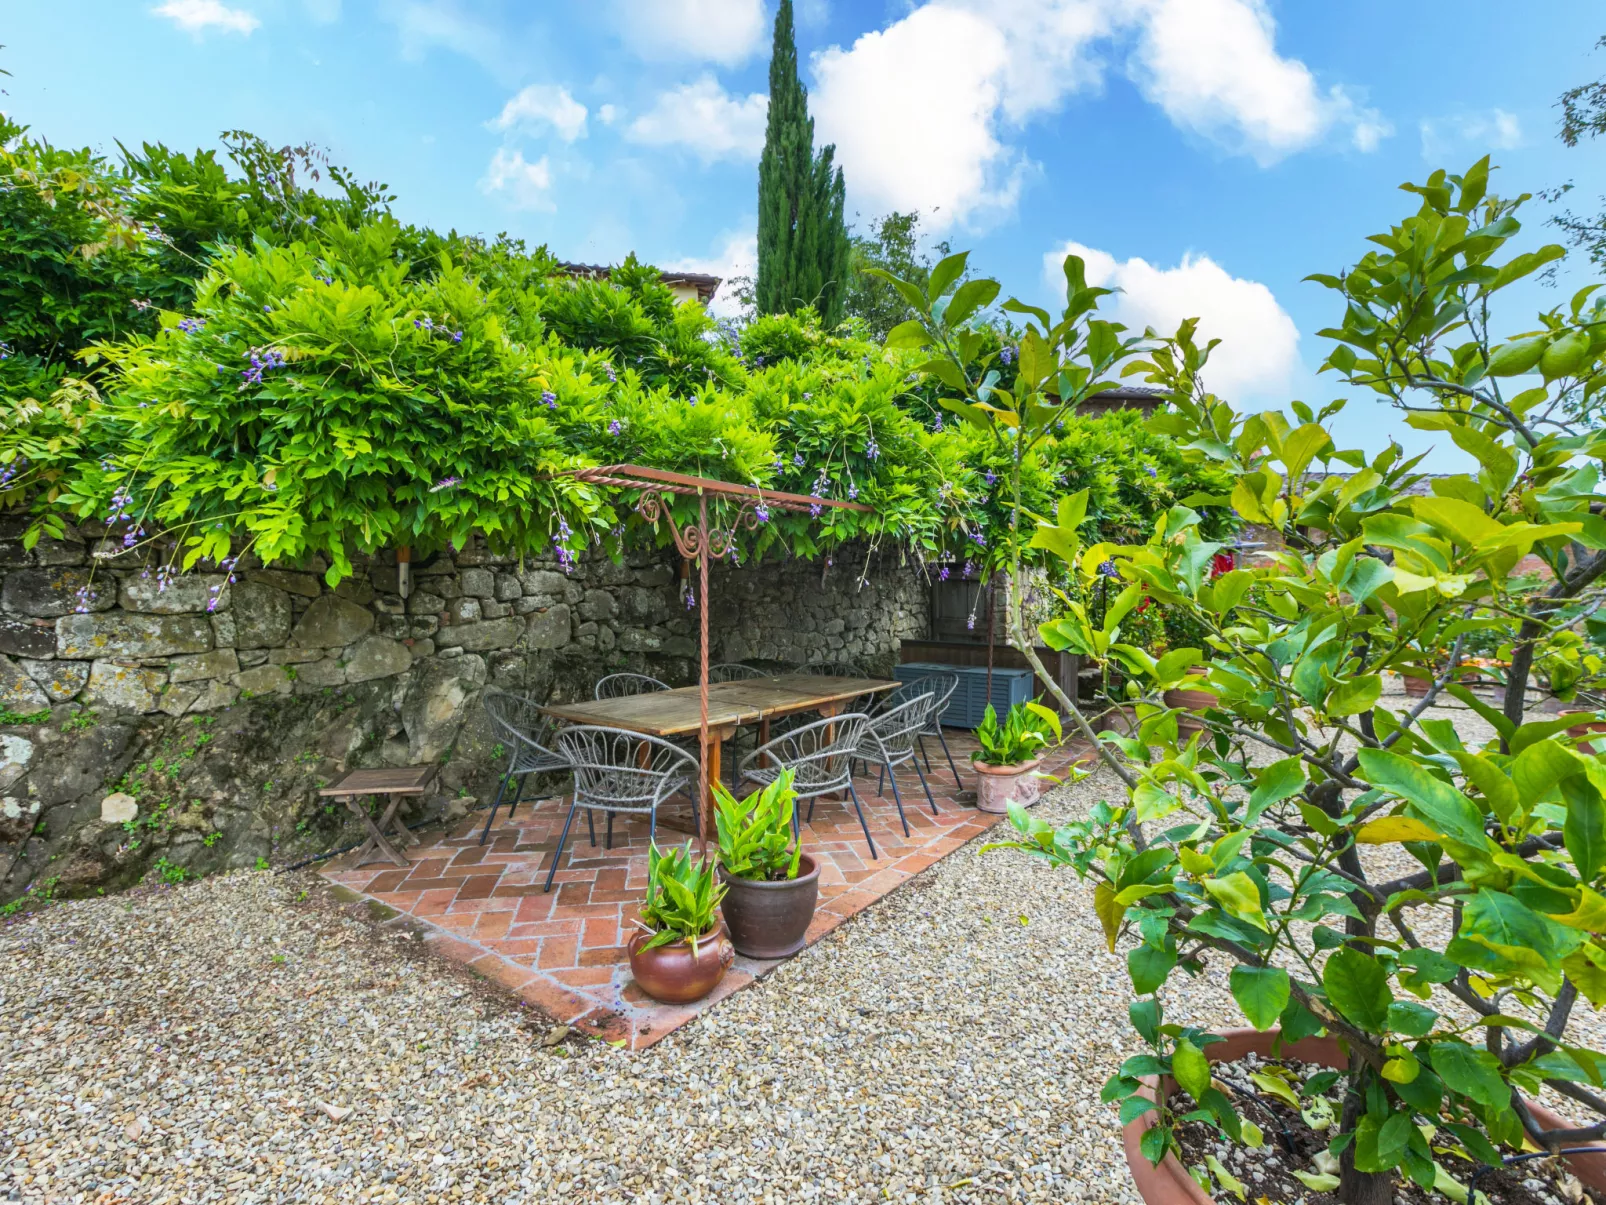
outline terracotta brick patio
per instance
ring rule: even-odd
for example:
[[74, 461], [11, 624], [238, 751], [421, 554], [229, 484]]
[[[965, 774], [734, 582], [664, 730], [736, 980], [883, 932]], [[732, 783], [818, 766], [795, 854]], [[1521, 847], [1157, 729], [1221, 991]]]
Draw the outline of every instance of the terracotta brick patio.
[[[604, 848], [604, 816], [597, 816], [597, 846], [591, 846], [582, 815], [577, 816], [550, 894], [541, 889], [567, 808], [566, 798], [553, 797], [522, 803], [511, 822], [503, 808], [485, 846], [478, 843], [484, 812], [441, 834], [420, 833], [423, 842], [409, 850], [413, 865], [405, 870], [376, 862], [356, 870], [344, 859], [333, 860], [322, 872], [326, 878], [423, 921], [428, 940], [438, 952], [466, 963], [566, 1024], [640, 1049], [651, 1044], [779, 964], [740, 957], [714, 994], [690, 1006], [662, 1005], [646, 997], [631, 979], [625, 947], [647, 879], [647, 822], [616, 820], [612, 849]], [[879, 856], [872, 862], [851, 802], [821, 800], [803, 831], [804, 848], [821, 862], [820, 903], [806, 940], [812, 944], [857, 913], [1002, 819], [977, 811], [969, 755], [975, 744], [969, 734], [950, 730], [947, 737], [960, 770], [960, 788], [936, 748], [930, 783], [940, 814], [933, 816], [912, 768], [897, 779], [912, 835], [904, 837], [891, 791], [877, 796], [875, 775], [855, 781]], [[1054, 775], [1089, 751], [1072, 744], [1043, 768]], [[659, 846], [687, 839], [681, 832], [665, 830], [666, 813], [660, 812]], [[682, 808], [668, 820], [689, 827], [690, 810]]]

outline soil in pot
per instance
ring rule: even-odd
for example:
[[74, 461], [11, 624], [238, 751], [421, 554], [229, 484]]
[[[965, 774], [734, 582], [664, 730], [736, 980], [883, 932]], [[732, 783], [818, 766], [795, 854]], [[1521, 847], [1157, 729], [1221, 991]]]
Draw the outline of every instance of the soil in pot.
[[647, 932], [638, 932], [629, 942], [627, 947], [633, 979], [647, 995], [665, 1003], [689, 1003], [705, 997], [718, 985], [734, 960], [734, 950], [721, 924], [699, 941], [695, 956], [689, 942], [677, 941], [649, 950], [642, 949], [651, 938]]
[[736, 953], [758, 959], [777, 959], [791, 956], [803, 948], [807, 930], [813, 918], [818, 896], [819, 867], [810, 855], [804, 853], [799, 860], [799, 874], [792, 880], [765, 881], [729, 877], [721, 869], [721, 877], [729, 889], [720, 906]]
[[[1312, 1190], [1292, 1174], [1293, 1170], [1314, 1172], [1313, 1158], [1326, 1149], [1333, 1131], [1315, 1132], [1297, 1109], [1260, 1089], [1249, 1076], [1283, 1064], [1252, 1055], [1241, 1061], [1214, 1066], [1215, 1076], [1228, 1086], [1241, 1117], [1259, 1126], [1265, 1137], [1264, 1146], [1255, 1150], [1225, 1138], [1208, 1122], [1187, 1122], [1177, 1129], [1185, 1167], [1205, 1169], [1207, 1156], [1214, 1155], [1245, 1188], [1247, 1198], [1312, 1205], [1339, 1205], [1335, 1193]], [[1564, 1166], [1558, 1169], [1550, 1160], [1536, 1160], [1511, 1168], [1491, 1171], [1478, 1177], [1476, 1188], [1495, 1205], [1567, 1205], [1575, 1199], [1599, 1204], [1605, 1197], [1581, 1185], [1583, 1197], [1573, 1198], [1563, 1181], [1570, 1178]], [[1445, 1205], [1446, 1196], [1428, 1192], [1404, 1178], [1394, 1186], [1394, 1205]], [[1464, 1186], [1477, 1168], [1461, 1161], [1441, 1159], [1445, 1166]], [[1326, 1070], [1314, 1064], [1287, 1063], [1301, 1083]], [[1234, 1200], [1233, 1194], [1218, 1185], [1213, 1195], [1217, 1202]], [[1337, 1110], [1343, 1082], [1326, 1092]]]

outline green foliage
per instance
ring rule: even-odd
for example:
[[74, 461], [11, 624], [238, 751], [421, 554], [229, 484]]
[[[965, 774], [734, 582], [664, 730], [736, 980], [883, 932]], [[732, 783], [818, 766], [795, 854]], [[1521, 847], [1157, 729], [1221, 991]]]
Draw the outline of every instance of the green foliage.
[[797, 877], [802, 847], [793, 840], [793, 818], [796, 795], [793, 785], [793, 771], [785, 770], [774, 781], [739, 801], [720, 782], [713, 785], [720, 865], [733, 877], [766, 881], [790, 880]]
[[[1562, 121], [1558, 136], [1567, 147], [1577, 147], [1581, 141], [1595, 138], [1606, 132], [1606, 76], [1568, 89], [1559, 96], [1557, 104], [1562, 110]], [[1549, 223], [1564, 232], [1573, 245], [1585, 251], [1597, 267], [1606, 266], [1606, 210], [1581, 216], [1568, 209], [1549, 219]], [[1554, 201], [1573, 187], [1570, 182], [1545, 194], [1546, 199]], [[1596, 41], [1596, 49], [1606, 48], [1606, 37]]]
[[684, 940], [696, 955], [699, 941], [711, 935], [717, 923], [717, 909], [728, 888], [718, 882], [713, 862], [694, 859], [692, 844], [689, 840], [683, 848], [673, 848], [665, 854], [654, 843], [649, 850], [649, 876], [646, 894], [640, 909], [642, 926], [654, 936], [641, 948], [647, 950]]
[[0, 709], [0, 726], [13, 725], [34, 725], [48, 722], [52, 716], [49, 709], [28, 713], [22, 713], [6, 709]]
[[844, 217], [845, 187], [841, 168], [834, 168], [834, 146], [824, 146], [817, 154], [813, 147], [814, 121], [808, 116], [807, 93], [798, 76], [792, 0], [781, 0], [775, 20], [765, 144], [759, 164], [758, 265], [754, 291], [757, 308], [762, 315], [814, 307], [829, 329], [840, 323], [850, 269], [850, 250]]
[[987, 703], [982, 722], [974, 732], [980, 749], [972, 755], [974, 760], [990, 765], [1009, 766], [1017, 765], [1040, 756], [1048, 747], [1051, 739], [1057, 743], [1062, 737], [1059, 717], [1038, 702], [1014, 703], [1001, 726], [992, 703]]
[[[1487, 329], [1498, 291], [1558, 258], [1560, 247], [1508, 255], [1520, 202], [1487, 196], [1488, 163], [1406, 187], [1421, 203], [1347, 272], [1314, 278], [1342, 295], [1345, 313], [1326, 367], [1404, 410], [1412, 426], [1443, 433], [1477, 462], [1477, 472], [1434, 479], [1427, 494], [1396, 446], [1373, 457], [1337, 444], [1329, 423], [1342, 404], [1244, 415], [1203, 387], [1211, 347], [1197, 345], [1191, 319], [1139, 367], [1172, 404], [1151, 426], [1230, 472], [1235, 510], [1280, 532], [1285, 548], [1212, 580], [1207, 569], [1220, 547], [1185, 504], [1172, 508], [1142, 542], [1083, 544], [1076, 535], [1086, 498], [1070, 497], [1034, 537], [1086, 583], [1113, 566], [1121, 593], [1103, 624], [1071, 606], [1041, 630], [1050, 645], [1118, 659], [1133, 684], [1138, 731], [1105, 738], [1100, 752], [1126, 787], [1125, 800], [1057, 830], [1017, 809], [1018, 848], [1094, 880], [1094, 904], [1112, 949], [1124, 929], [1141, 943], [1128, 960], [1136, 993], [1147, 996], [1212, 952], [1235, 963], [1229, 985], [1250, 1022], [1293, 1036], [1327, 1029], [1351, 1050], [1350, 1092], [1360, 1114], [1332, 1145], [1362, 1192], [1368, 1177], [1396, 1173], [1429, 1188], [1441, 1177], [1419, 1125], [1437, 1125], [1439, 1149], [1487, 1162], [1499, 1147], [1551, 1141], [1521, 1101], [1549, 1087], [1595, 1109], [1606, 1057], [1568, 1032], [1576, 999], [1606, 1004], [1606, 770], [1565, 731], [1577, 718], [1525, 722], [1523, 697], [1534, 665], [1567, 665], [1569, 689], [1599, 689], [1606, 665], [1580, 641], [1564, 611], [1603, 602], [1606, 530], [1593, 510], [1606, 441], [1595, 428], [1566, 421], [1566, 399], [1594, 396], [1606, 382], [1606, 326], [1585, 292], [1504, 342]], [[1120, 640], [1122, 619], [1143, 594], [1193, 618], [1203, 642], [1156, 658]], [[1454, 682], [1470, 631], [1512, 649], [1505, 708], [1497, 711]], [[1158, 1003], [1142, 999], [1133, 1014], [1155, 1060], [1183, 1081], [1195, 1037], [1158, 1024]], [[1474, 746], [1445, 721], [1420, 718], [1442, 691], [1479, 712], [1497, 735]], [[1196, 684], [1219, 696], [1200, 733], [1182, 734], [1162, 692]], [[1431, 673], [1429, 697], [1410, 711], [1389, 706], [1380, 693], [1384, 674]], [[1359, 855], [1363, 846], [1396, 846], [1425, 869], [1386, 877]], [[1125, 1111], [1146, 1111], [1129, 1066], [1105, 1090]], [[1530, 553], [1546, 565], [1548, 584], [1538, 591], [1512, 571]], [[1163, 1155], [1176, 1117], [1166, 1106], [1147, 1153]], [[1195, 1102], [1231, 1135], [1237, 1120], [1196, 1093]]]
[[[891, 212], [872, 224], [868, 233], [850, 235], [851, 273], [844, 304], [845, 316], [859, 320], [869, 337], [881, 343], [895, 326], [916, 316], [906, 300], [884, 277], [871, 273], [872, 268], [926, 289], [934, 260], [919, 249], [919, 212]], [[941, 258], [951, 253], [947, 241], [935, 243], [934, 251]]]
[[165, 856], [158, 858], [151, 868], [151, 872], [163, 883], [170, 886], [181, 885], [193, 876], [193, 872], [182, 866], [172, 863]]

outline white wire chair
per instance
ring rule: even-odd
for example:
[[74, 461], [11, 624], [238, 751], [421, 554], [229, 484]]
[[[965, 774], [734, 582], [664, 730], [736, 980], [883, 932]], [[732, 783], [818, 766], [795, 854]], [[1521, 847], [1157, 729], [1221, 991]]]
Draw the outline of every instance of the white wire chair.
[[768, 678], [769, 674], [762, 670], [739, 662], [713, 664], [709, 670], [709, 681], [713, 683]]
[[648, 675], [626, 672], [605, 676], [597, 682], [594, 692], [594, 699], [600, 700], [637, 695], [670, 690], [668, 684]]
[[[607, 848], [611, 848], [612, 822], [615, 814], [649, 816], [649, 842], [655, 838], [657, 809], [675, 794], [684, 792], [694, 799], [700, 768], [696, 757], [668, 741], [627, 730], [578, 724], [561, 730], [557, 739], [558, 750], [574, 773], [574, 789], [570, 808], [551, 861], [543, 890], [549, 892], [577, 809], [586, 809], [589, 821], [596, 810], [608, 815]], [[594, 824], [590, 839], [595, 846]]]
[[509, 784], [516, 782], [515, 793], [509, 805], [508, 820], [512, 817], [530, 775], [568, 770], [568, 764], [552, 747], [556, 726], [552, 718], [542, 714], [535, 699], [490, 687], [483, 690], [481, 703], [498, 739], [508, 748], [509, 759], [480, 838], [480, 844], [484, 845]]
[[[854, 787], [851, 762], [870, 717], [860, 713], [848, 713], [810, 723], [770, 740], [742, 758], [739, 768], [741, 781], [767, 785], [786, 769], [794, 770], [793, 788], [799, 800], [809, 800], [811, 820], [814, 801], [822, 796], [846, 791], [851, 798], [873, 859], [878, 857], [861, 803]], [[793, 816], [794, 835], [800, 836], [801, 820], [795, 808]]]
[[917, 740], [929, 724], [936, 694], [928, 692], [894, 706], [868, 722], [855, 752], [854, 759], [878, 766], [877, 794], [882, 792], [884, 779], [890, 778], [895, 802], [906, 836], [911, 834], [896, 781], [896, 770], [900, 765], [913, 764], [934, 815], [940, 814], [920, 766]]

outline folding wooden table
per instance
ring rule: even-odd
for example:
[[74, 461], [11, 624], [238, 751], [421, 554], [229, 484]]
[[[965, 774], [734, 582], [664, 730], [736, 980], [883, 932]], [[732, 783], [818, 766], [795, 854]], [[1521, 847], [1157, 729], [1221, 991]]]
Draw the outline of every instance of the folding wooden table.
[[[354, 770], [334, 785], [320, 790], [319, 796], [343, 798], [349, 810], [363, 822], [370, 836], [354, 855], [353, 867], [358, 867], [379, 859], [366, 856], [374, 850], [397, 866], [411, 866], [410, 860], [395, 846], [407, 847], [419, 841], [395, 816], [403, 797], [423, 795], [437, 768], [431, 765], [390, 769]], [[377, 824], [369, 807], [362, 802], [367, 797], [389, 796], [382, 815]]]

